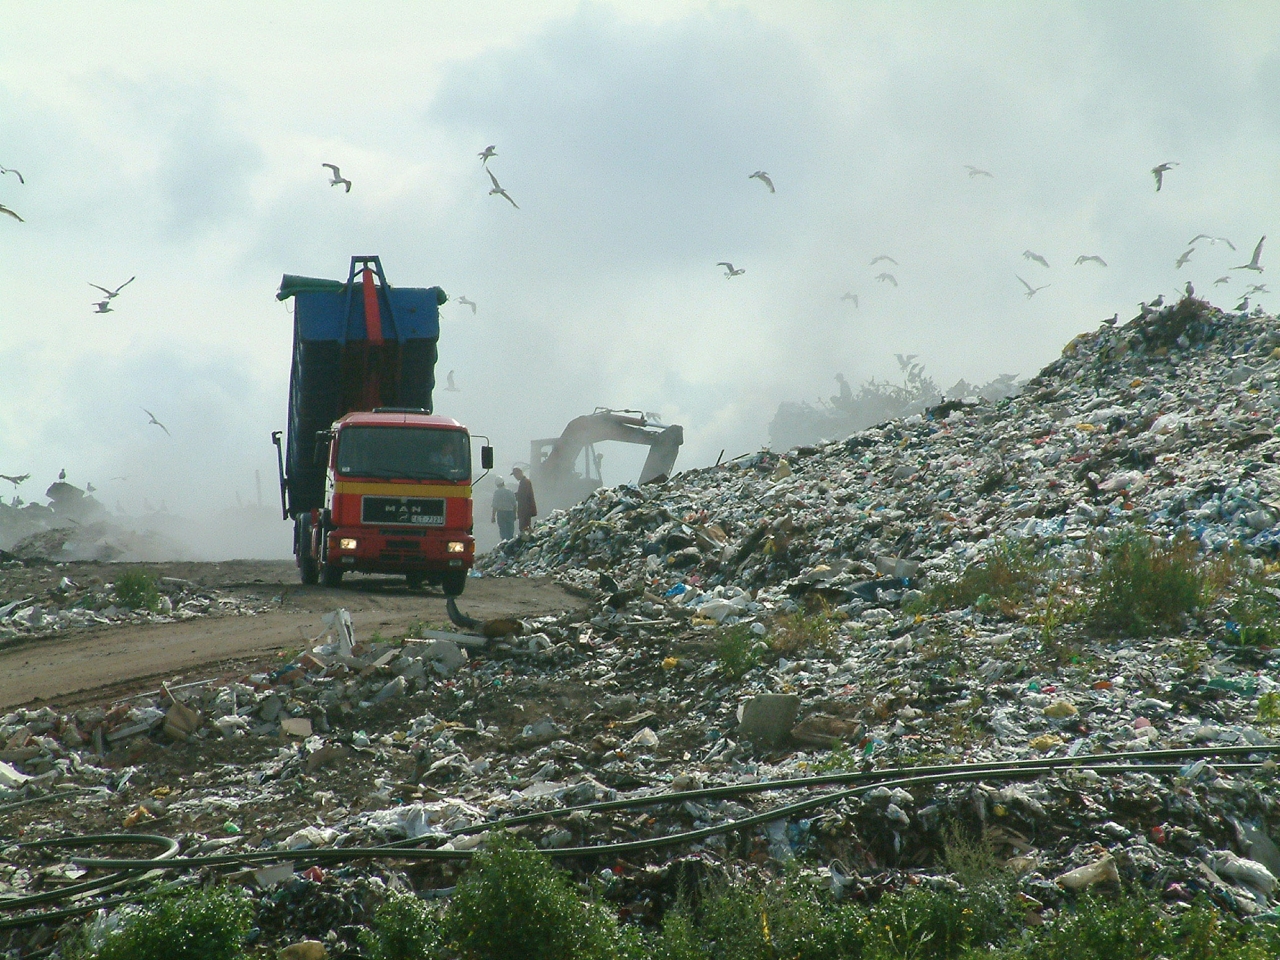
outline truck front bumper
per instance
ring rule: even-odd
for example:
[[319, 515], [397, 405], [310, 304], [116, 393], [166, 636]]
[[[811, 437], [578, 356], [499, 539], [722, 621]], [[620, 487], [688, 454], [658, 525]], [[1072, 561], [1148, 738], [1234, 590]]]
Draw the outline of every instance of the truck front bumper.
[[389, 573], [438, 572], [470, 568], [474, 564], [475, 542], [472, 536], [460, 531], [438, 530], [386, 530], [378, 528], [337, 528], [327, 534], [327, 561], [346, 570]]

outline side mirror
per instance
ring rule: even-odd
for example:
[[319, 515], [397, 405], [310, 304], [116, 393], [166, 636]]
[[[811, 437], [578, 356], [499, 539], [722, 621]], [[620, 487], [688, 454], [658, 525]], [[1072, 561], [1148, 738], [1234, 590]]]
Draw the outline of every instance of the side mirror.
[[491, 446], [485, 445], [481, 447], [481, 465], [484, 470], [489, 470], [493, 469], [494, 461], [494, 452]]
[[313, 462], [327, 461], [330, 442], [334, 433], [329, 430], [316, 431], [315, 440], [315, 446], [313, 452]]

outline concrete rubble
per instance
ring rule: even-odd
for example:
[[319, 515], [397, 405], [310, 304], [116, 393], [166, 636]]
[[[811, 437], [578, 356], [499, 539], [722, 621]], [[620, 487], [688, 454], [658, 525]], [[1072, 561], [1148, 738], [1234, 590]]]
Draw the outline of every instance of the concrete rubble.
[[[1202, 893], [1241, 917], [1277, 917], [1280, 803], [1269, 753], [1280, 719], [1280, 651], [1244, 633], [1228, 597], [1186, 616], [1179, 630], [1109, 638], [988, 603], [932, 610], [920, 604], [927, 591], [1011, 543], [1056, 559], [1068, 584], [1095, 559], [1101, 539], [1139, 523], [1159, 538], [1186, 534], [1204, 556], [1244, 564], [1280, 599], [1279, 334], [1272, 316], [1225, 313], [1191, 299], [1079, 337], [1014, 399], [959, 398], [829, 443], [749, 456], [650, 486], [604, 489], [481, 559], [480, 576], [554, 575], [584, 598], [580, 610], [523, 621], [524, 632], [489, 641], [430, 634], [377, 641], [341, 610], [327, 618], [325, 635], [269, 672], [161, 689], [108, 707], [20, 709], [0, 718], [0, 809], [7, 813], [0, 897], [29, 888], [35, 868], [16, 856], [15, 841], [136, 827], [176, 838], [184, 852], [276, 851], [292, 866], [310, 849], [381, 844], [410, 837], [459, 851], [476, 847], [490, 821], [568, 806], [845, 771], [1239, 746], [1236, 756], [1179, 760], [1172, 771], [1053, 769], [1033, 778], [880, 787], [802, 813], [606, 862], [605, 896], [642, 918], [675, 889], [674, 863], [685, 856], [726, 868], [788, 860], [845, 895], [867, 896], [943, 872], [939, 851], [955, 826], [981, 833], [1017, 875], [1020, 891], [1046, 911], [1095, 886], [1142, 884], [1174, 907]], [[362, 861], [305, 877], [289, 866], [250, 883], [292, 918], [280, 946], [314, 935], [334, 957], [355, 956], [355, 929], [387, 886], [450, 887], [458, 868], [448, 863], [404, 867]], [[798, 797], [755, 792], [534, 822], [520, 829], [547, 851], [665, 835], [737, 821]], [[348, 919], [324, 918], [325, 903]]]

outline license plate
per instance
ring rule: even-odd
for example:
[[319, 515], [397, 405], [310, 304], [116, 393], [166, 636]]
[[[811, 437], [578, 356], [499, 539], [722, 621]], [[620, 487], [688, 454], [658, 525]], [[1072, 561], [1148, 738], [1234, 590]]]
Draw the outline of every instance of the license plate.
[[396, 524], [413, 526], [428, 525], [443, 525], [445, 521], [445, 502], [443, 498], [393, 497], [363, 496], [362, 502], [361, 522], [368, 524]]

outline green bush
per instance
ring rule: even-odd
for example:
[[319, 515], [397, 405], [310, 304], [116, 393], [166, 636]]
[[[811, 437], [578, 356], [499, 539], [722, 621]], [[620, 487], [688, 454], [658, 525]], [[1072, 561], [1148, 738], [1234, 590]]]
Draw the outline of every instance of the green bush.
[[613, 914], [600, 906], [580, 900], [567, 876], [554, 868], [549, 859], [526, 841], [508, 835], [492, 835], [488, 849], [478, 855], [460, 881], [440, 925], [441, 939], [463, 960], [507, 960], [515, 955], [525, 960], [613, 960], [620, 955], [624, 943], [634, 944], [633, 938], [622, 938]]
[[160, 595], [156, 578], [144, 571], [133, 569], [125, 572], [117, 577], [114, 587], [114, 593], [116, 600], [120, 605], [130, 609], [143, 609], [154, 612], [160, 606]]
[[1181, 625], [1183, 615], [1199, 605], [1206, 583], [1205, 571], [1199, 561], [1197, 543], [1184, 537], [1169, 543], [1159, 542], [1143, 531], [1131, 528], [1119, 532], [1105, 544], [1103, 561], [1094, 584], [1088, 617], [1091, 626], [1102, 634], [1146, 636], [1161, 628], [1174, 630]]
[[427, 960], [437, 941], [437, 923], [434, 914], [424, 902], [411, 895], [393, 892], [377, 909], [370, 930], [361, 936], [361, 943], [371, 960]]
[[242, 957], [252, 919], [252, 904], [242, 892], [225, 887], [214, 887], [191, 892], [180, 897], [154, 900], [129, 919], [120, 930], [107, 936], [101, 947], [95, 951], [87, 947], [80, 955], [98, 960], [238, 960]]
[[811, 656], [835, 656], [839, 651], [837, 621], [824, 603], [816, 610], [783, 615], [778, 618], [768, 643], [775, 653], [788, 657]]
[[748, 624], [738, 624], [720, 630], [715, 643], [715, 654], [721, 670], [730, 679], [737, 680], [760, 664], [765, 645], [751, 630]]

